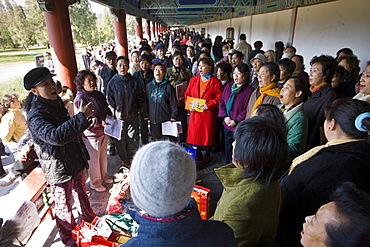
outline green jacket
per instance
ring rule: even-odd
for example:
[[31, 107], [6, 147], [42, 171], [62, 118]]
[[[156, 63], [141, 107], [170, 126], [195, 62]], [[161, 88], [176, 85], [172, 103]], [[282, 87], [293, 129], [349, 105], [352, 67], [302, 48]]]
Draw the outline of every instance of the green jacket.
[[[284, 117], [286, 122], [287, 130], [287, 141], [289, 149], [289, 154], [287, 162], [288, 168], [291, 164], [292, 160], [305, 152], [307, 138], [308, 132], [308, 121], [303, 109], [303, 102], [289, 111], [284, 111]], [[281, 104], [277, 106], [280, 110], [284, 106]]]
[[225, 222], [234, 230], [235, 237], [239, 246], [264, 246], [268, 247], [275, 246], [275, 240], [278, 224], [279, 216], [280, 194], [280, 190], [278, 182], [274, 181], [267, 187], [263, 178], [253, 183], [253, 178], [241, 178], [244, 168], [235, 168], [234, 164], [230, 164], [214, 170], [217, 176], [218, 176], [224, 187], [222, 195], [218, 203], [213, 219]]

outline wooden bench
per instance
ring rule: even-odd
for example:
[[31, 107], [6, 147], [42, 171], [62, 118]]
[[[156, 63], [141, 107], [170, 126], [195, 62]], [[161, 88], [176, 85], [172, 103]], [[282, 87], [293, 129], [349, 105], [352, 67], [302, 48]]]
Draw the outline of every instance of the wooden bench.
[[45, 204], [39, 215], [42, 221], [45, 217], [48, 212], [53, 220], [54, 218], [52, 211], [52, 206], [53, 202], [50, 202], [50, 201], [45, 191], [46, 187], [47, 187], [47, 183], [42, 170], [41, 167], [36, 167], [20, 184], [16, 189], [16, 190], [21, 189], [23, 194], [24, 192], [25, 194], [25, 200], [28, 200], [35, 203], [40, 197], [42, 194], [44, 203]]

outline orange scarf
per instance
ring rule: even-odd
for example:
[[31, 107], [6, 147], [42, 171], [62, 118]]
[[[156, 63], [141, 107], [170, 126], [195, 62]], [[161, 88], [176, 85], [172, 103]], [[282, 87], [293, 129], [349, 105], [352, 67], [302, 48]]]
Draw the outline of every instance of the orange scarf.
[[313, 93], [319, 90], [328, 83], [326, 82], [316, 85], [312, 85], [310, 88], [310, 91]]
[[280, 90], [281, 89], [277, 88], [275, 81], [274, 83], [270, 83], [268, 86], [260, 88], [260, 95], [254, 104], [251, 111], [251, 116], [252, 116], [256, 108], [263, 103], [263, 100], [266, 95], [273, 96], [279, 98], [280, 96]]
[[205, 89], [207, 86], [210, 80], [208, 77], [208, 80], [204, 81], [203, 82], [202, 78], [200, 78], [200, 87], [199, 98], [202, 98], [203, 92], [204, 94]]

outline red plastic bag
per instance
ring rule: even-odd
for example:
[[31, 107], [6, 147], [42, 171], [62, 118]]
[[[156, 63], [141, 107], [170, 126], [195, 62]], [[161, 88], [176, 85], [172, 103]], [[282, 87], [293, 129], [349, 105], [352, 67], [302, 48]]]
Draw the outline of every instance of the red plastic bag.
[[72, 235], [76, 242], [77, 246], [86, 247], [90, 246], [109, 247], [117, 247], [121, 244], [106, 240], [104, 237], [96, 235], [97, 231], [94, 226], [90, 223], [85, 221], [82, 221], [81, 225], [76, 226], [72, 232]]

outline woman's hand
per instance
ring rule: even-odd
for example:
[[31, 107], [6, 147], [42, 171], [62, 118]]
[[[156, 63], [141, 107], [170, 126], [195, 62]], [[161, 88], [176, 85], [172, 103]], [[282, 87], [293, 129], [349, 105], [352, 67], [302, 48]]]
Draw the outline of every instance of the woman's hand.
[[204, 111], [207, 110], [208, 110], [208, 106], [206, 104], [202, 104], [200, 107], [200, 109]]
[[81, 100], [79, 110], [79, 112], [81, 112], [86, 116], [84, 117], [88, 118], [94, 114], [94, 108], [95, 108], [93, 103], [91, 102], [90, 101], [87, 105], [83, 106], [83, 100]]
[[224, 121], [229, 127], [230, 122], [232, 121], [230, 117], [226, 117], [225, 116]]
[[233, 120], [231, 120], [228, 125], [228, 126], [233, 127], [237, 126], [236, 125], [235, 121]]

